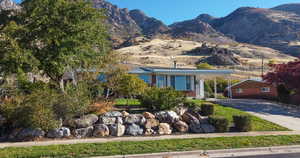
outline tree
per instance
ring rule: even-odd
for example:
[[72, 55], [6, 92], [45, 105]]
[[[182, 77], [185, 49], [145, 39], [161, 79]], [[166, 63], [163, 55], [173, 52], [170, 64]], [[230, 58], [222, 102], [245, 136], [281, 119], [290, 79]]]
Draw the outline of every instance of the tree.
[[299, 59], [296, 61], [290, 62], [286, 64], [280, 64], [270, 65], [272, 69], [271, 72], [267, 73], [264, 77], [264, 80], [269, 81], [267, 82], [273, 83], [279, 85], [283, 85], [288, 89], [295, 92], [295, 93], [300, 94], [300, 83], [299, 85], [300, 77], [300, 61]]
[[208, 70], [215, 69], [213, 66], [207, 63], [201, 63], [196, 66], [198, 70], [199, 69], [204, 69]]
[[124, 74], [120, 79], [118, 84], [117, 87], [116, 92], [121, 95], [127, 97], [131, 97], [143, 94], [146, 89], [148, 86], [144, 81], [138, 78], [138, 76], [131, 74]]
[[36, 71], [45, 73], [49, 78], [63, 89], [63, 76], [65, 72], [77, 69], [85, 70], [92, 69], [98, 70], [104, 63], [104, 57], [110, 52], [104, 20], [105, 20], [103, 12], [94, 8], [90, 2], [85, 0], [24, 0], [21, 4], [22, 9], [9, 16], [16, 17], [4, 24], [0, 31], [0, 72], [5, 74], [20, 73]]

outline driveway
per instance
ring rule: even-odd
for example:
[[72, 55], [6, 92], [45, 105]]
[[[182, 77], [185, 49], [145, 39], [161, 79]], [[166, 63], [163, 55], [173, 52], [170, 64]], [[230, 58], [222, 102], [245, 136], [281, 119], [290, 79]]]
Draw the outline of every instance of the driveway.
[[242, 110], [252, 114], [266, 120], [277, 124], [295, 131], [300, 131], [300, 111], [296, 109], [285, 107], [275, 102], [267, 101], [267, 100], [245, 99], [233, 99], [231, 100], [216, 100], [215, 102], [222, 105], [227, 106], [228, 106]]

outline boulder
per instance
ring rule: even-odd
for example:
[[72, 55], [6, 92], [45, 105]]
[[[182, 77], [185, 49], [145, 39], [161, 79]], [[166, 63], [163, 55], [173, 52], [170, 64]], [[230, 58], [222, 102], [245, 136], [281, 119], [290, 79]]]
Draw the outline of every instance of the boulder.
[[91, 127], [76, 129], [74, 131], [74, 135], [76, 138], [80, 138], [91, 137], [93, 133], [94, 128], [93, 126], [89, 126]]
[[177, 131], [182, 132], [187, 132], [189, 128], [189, 127], [186, 123], [182, 121], [179, 121], [175, 123], [174, 126]]
[[145, 131], [144, 135], [147, 136], [155, 135], [157, 133], [152, 129], [145, 129]]
[[209, 117], [205, 116], [201, 116], [199, 119], [200, 123], [203, 124], [209, 124]]
[[119, 136], [117, 137], [122, 136], [123, 136], [125, 132], [125, 126], [121, 124], [115, 124], [107, 126], [109, 127], [110, 135], [113, 136]]
[[144, 125], [146, 129], [150, 129], [156, 127], [160, 126], [159, 125], [159, 121], [155, 119], [147, 119], [145, 125]]
[[122, 117], [123, 116], [121, 112], [117, 111], [109, 111], [111, 112], [107, 112], [102, 115], [105, 117]]
[[176, 122], [179, 121], [179, 117], [180, 118], [177, 114], [176, 112], [172, 111], [162, 111], [155, 114], [155, 115], [158, 120], [162, 123], [167, 123], [171, 124]]
[[117, 117], [112, 117], [100, 116], [99, 119], [99, 123], [102, 124], [109, 125], [116, 124], [117, 120]]
[[62, 128], [58, 128], [50, 130], [47, 134], [47, 137], [50, 138], [60, 138], [72, 136], [71, 135], [70, 129], [65, 127], [60, 127]]
[[86, 128], [91, 126], [98, 121], [98, 116], [94, 114], [88, 114], [90, 115], [86, 115], [78, 119], [75, 119], [74, 122], [76, 126], [76, 128]]
[[190, 124], [200, 124], [199, 120], [194, 116], [190, 113], [187, 112], [182, 115], [182, 120], [187, 123]]
[[199, 123], [193, 123], [189, 124], [190, 131], [193, 133], [203, 133], [204, 132], [202, 128], [201, 129], [201, 124]]
[[126, 134], [129, 135], [135, 136], [140, 135], [144, 134], [143, 133], [143, 130], [139, 125], [135, 124], [129, 124], [131, 125], [127, 126], [126, 130]]
[[124, 119], [124, 123], [127, 124], [133, 124], [144, 125], [146, 121], [145, 117], [143, 115], [139, 114], [133, 114], [128, 116]]
[[161, 135], [168, 135], [172, 133], [172, 131], [170, 125], [166, 123], [160, 123], [158, 133]]
[[109, 136], [109, 129], [107, 125], [103, 124], [97, 124], [95, 125], [94, 126], [93, 136], [95, 137], [102, 137]]
[[204, 133], [214, 133], [215, 131], [215, 127], [209, 124], [201, 124], [201, 127]]
[[45, 132], [43, 130], [39, 129], [38, 129], [27, 128], [22, 130], [18, 133], [17, 137], [18, 139], [25, 140], [29, 139], [42, 138], [44, 135], [45, 137]]
[[155, 119], [155, 115], [151, 114], [153, 113], [148, 112], [144, 112], [143, 115], [146, 119]]
[[188, 109], [187, 107], [180, 106], [182, 107], [176, 107], [175, 112], [180, 116], [182, 116], [186, 111], [187, 113]]
[[124, 111], [122, 113], [123, 118], [124, 117], [126, 117], [130, 115], [128, 112]]

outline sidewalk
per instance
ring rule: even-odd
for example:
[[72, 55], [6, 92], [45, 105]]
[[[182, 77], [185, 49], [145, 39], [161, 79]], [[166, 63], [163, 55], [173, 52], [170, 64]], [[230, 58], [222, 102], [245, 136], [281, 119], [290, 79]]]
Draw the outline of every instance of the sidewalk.
[[236, 157], [258, 156], [264, 157], [266, 155], [267, 155], [288, 154], [286, 155], [296, 153], [300, 155], [300, 146], [298, 145], [296, 146], [288, 146], [268, 147], [254, 148], [234, 149], [214, 150], [205, 151], [201, 150], [197, 151], [179, 152], [175, 152], [159, 153], [151, 154], [131, 155], [110, 156], [106, 157], [92, 157], [95, 158], [215, 158]]
[[117, 137], [103, 138], [79, 139], [57, 140], [46, 141], [24, 142], [12, 142], [0, 143], [0, 150], [1, 148], [10, 147], [23, 147], [38, 146], [59, 145], [75, 144], [82, 143], [104, 143], [109, 142], [130, 141], [145, 141], [154, 140], [175, 139], [179, 139], [200, 138], [207, 138], [222, 137], [226, 137], [247, 136], [256, 136], [277, 135], [300, 135], [300, 131], [285, 131], [281, 132], [275, 131], [273, 132], [255, 132], [233, 133], [222, 133], [200, 134], [196, 134], [174, 135], [153, 136], [145, 137], [147, 136], [133, 137]]

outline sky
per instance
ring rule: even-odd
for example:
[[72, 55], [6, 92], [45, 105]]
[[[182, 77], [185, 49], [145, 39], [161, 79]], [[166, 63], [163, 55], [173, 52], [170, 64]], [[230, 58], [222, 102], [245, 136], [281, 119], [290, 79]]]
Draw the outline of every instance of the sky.
[[[175, 22], [186, 20], [194, 18], [203, 13], [206, 13], [216, 17], [223, 17], [227, 15], [236, 9], [243, 6], [257, 7], [262, 8], [270, 8], [279, 5], [289, 3], [300, 3], [300, 0], [106, 0], [122, 8], [127, 8], [131, 10], [134, 9], [139, 9], [146, 13], [148, 16], [157, 18], [167, 24], [171, 24]], [[21, 0], [16, 0], [14, 1], [18, 2]]]

